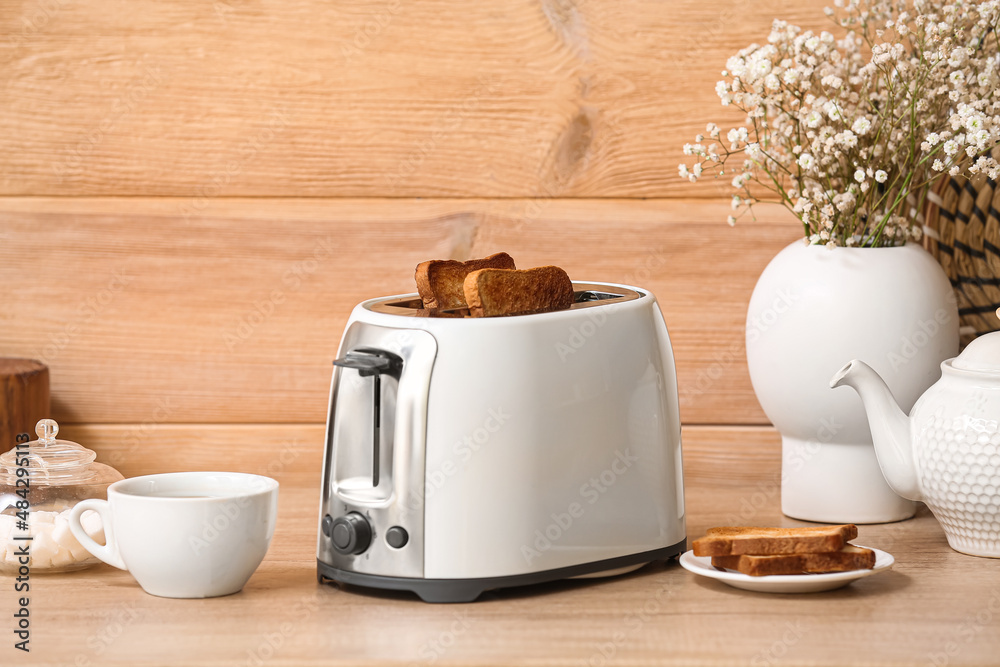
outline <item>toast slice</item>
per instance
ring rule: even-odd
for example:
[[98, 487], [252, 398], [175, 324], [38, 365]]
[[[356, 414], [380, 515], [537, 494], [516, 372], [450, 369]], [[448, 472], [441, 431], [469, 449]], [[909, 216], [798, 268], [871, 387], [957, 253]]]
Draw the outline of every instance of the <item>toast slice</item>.
[[823, 553], [768, 555], [742, 555], [714, 556], [711, 561], [713, 566], [737, 571], [752, 576], [780, 575], [810, 573], [824, 573], [873, 568], [876, 560], [874, 551], [869, 549], [848, 544], [836, 551]]
[[475, 259], [464, 262], [452, 260], [433, 260], [423, 262], [417, 265], [415, 273], [416, 285], [425, 309], [434, 310], [447, 310], [467, 307], [464, 292], [464, 280], [469, 273], [476, 270], [491, 268], [500, 269], [516, 269], [513, 259], [506, 253], [500, 252], [481, 259]]
[[709, 529], [707, 535], [693, 541], [692, 546], [695, 556], [708, 557], [749, 554], [755, 555], [797, 554], [831, 552], [841, 550], [849, 540], [856, 538], [858, 533], [856, 525], [852, 524], [791, 528], [753, 527], [722, 527]]
[[572, 305], [574, 298], [572, 282], [564, 270], [555, 266], [546, 266], [523, 270], [485, 269], [470, 272], [464, 281], [464, 295], [472, 317], [490, 317], [539, 313], [567, 309]]

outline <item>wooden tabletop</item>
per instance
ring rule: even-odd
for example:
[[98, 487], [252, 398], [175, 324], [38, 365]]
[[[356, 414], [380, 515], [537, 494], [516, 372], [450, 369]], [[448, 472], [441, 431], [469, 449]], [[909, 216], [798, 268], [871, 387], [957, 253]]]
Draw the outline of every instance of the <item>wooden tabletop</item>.
[[[30, 655], [13, 650], [9, 633], [0, 654], [3, 665], [374, 665], [401, 664], [546, 665], [851, 664], [964, 665], [996, 664], [1000, 657], [1000, 561], [964, 556], [949, 549], [939, 525], [926, 509], [905, 523], [861, 527], [857, 543], [885, 549], [897, 558], [894, 568], [832, 592], [798, 595], [748, 593], [688, 573], [676, 564], [653, 564], [631, 574], [604, 580], [574, 581], [489, 593], [473, 604], [430, 606], [409, 595], [317, 585], [314, 555], [318, 486], [303, 475], [299, 484], [285, 483], [281, 491], [279, 525], [267, 558], [241, 594], [208, 600], [171, 600], [148, 596], [127, 573], [102, 565], [79, 573], [33, 577], [31, 596], [32, 630]], [[697, 479], [687, 481], [688, 536], [695, 537], [741, 512], [748, 524], [795, 525], [780, 514], [774, 486], [720, 485]], [[10, 586], [3, 585], [2, 610], [14, 608]]]

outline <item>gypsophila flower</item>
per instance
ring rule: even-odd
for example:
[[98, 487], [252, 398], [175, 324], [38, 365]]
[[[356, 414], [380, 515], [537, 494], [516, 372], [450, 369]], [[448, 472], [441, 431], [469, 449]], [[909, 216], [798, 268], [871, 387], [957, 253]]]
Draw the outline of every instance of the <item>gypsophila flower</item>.
[[840, 27], [840, 33], [808, 31], [777, 19], [763, 44], [752, 44], [729, 59], [715, 90], [723, 106], [735, 106], [744, 116], [746, 125], [725, 132], [712, 123], [682, 151], [696, 160], [695, 166], [679, 165], [679, 176], [693, 181], [707, 173], [730, 178], [735, 193], [729, 223], [761, 201], [758, 197], [780, 201], [801, 220], [807, 244], [862, 247], [900, 244], [921, 238], [920, 226], [912, 217], [940, 174], [981, 174], [1000, 180], [1000, 164], [992, 156], [1000, 137], [1000, 0], [833, 0], [837, 8], [827, 12]]
[[871, 122], [866, 118], [862, 117], [855, 120], [851, 128], [856, 135], [865, 135], [871, 127]]

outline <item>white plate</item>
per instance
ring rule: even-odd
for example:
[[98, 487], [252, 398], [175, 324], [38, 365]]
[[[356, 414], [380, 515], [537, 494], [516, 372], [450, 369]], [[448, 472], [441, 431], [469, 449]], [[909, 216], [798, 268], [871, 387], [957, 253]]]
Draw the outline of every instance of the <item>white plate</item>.
[[780, 575], [751, 576], [731, 570], [720, 570], [711, 565], [711, 557], [695, 557], [692, 551], [687, 551], [680, 558], [680, 564], [689, 571], [695, 574], [715, 579], [734, 587], [750, 591], [772, 593], [809, 593], [835, 589], [846, 585], [852, 581], [890, 569], [894, 563], [894, 557], [889, 553], [866, 546], [876, 553], [876, 561], [873, 569], [866, 569], [818, 574]]

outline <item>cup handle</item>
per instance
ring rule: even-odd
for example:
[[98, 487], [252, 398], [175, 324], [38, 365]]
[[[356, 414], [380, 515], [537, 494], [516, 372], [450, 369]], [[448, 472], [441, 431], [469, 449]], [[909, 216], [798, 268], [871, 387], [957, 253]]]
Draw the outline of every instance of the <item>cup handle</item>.
[[[71, 511], [68, 518], [68, 524], [73, 535], [90, 553], [106, 563], [123, 570], [128, 570], [120, 555], [114, 534], [109, 503], [105, 500], [99, 499], [87, 499], [76, 504]], [[86, 533], [81, 523], [82, 514], [88, 510], [92, 510], [98, 513], [101, 518], [105, 533], [106, 545], [100, 545]]]

